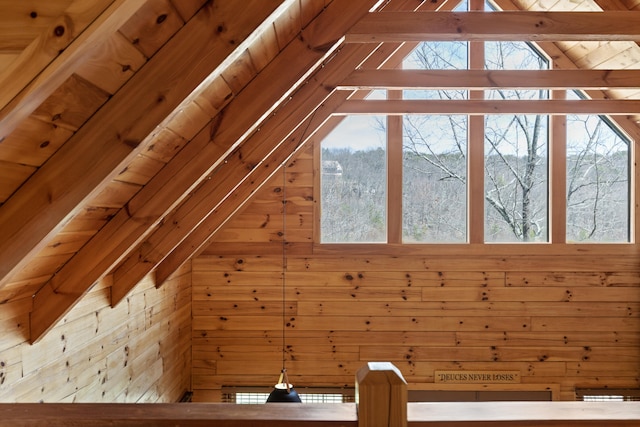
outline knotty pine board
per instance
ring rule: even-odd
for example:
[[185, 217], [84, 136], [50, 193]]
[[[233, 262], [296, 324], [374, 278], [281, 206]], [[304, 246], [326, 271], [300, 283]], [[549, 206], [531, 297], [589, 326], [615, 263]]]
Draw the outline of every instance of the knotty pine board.
[[89, 401], [156, 402], [176, 402], [190, 386], [191, 358], [191, 292], [190, 265], [185, 265], [163, 287], [156, 289], [152, 280], [148, 277], [136, 287], [125, 301], [113, 308], [109, 304], [109, 283], [100, 283], [37, 344], [29, 345], [23, 328], [13, 329], [20, 316], [28, 325], [28, 304], [12, 303], [16, 318], [1, 319], [3, 331], [11, 331], [12, 340], [0, 340], [0, 402], [85, 402]]
[[[618, 247], [606, 252], [596, 246], [537, 245], [527, 255], [515, 246], [492, 245], [464, 248], [444, 245], [435, 250], [421, 247], [366, 245], [358, 247], [322, 246], [315, 243], [301, 244], [313, 234], [313, 228], [289, 223], [291, 218], [313, 218], [313, 178], [288, 184], [286, 194], [295, 195], [295, 201], [287, 203], [286, 289], [285, 320], [287, 371], [295, 386], [353, 386], [354, 372], [369, 360], [393, 361], [411, 385], [433, 384], [435, 370], [520, 371], [522, 387], [555, 387], [556, 399], [573, 400], [575, 387], [639, 387], [640, 366], [640, 267], [634, 247]], [[224, 385], [264, 386], [267, 392], [281, 366], [282, 318], [282, 247], [278, 232], [282, 231], [281, 203], [275, 189], [282, 183], [282, 174], [276, 174], [244, 209], [232, 219], [200, 257], [193, 259], [193, 384], [196, 400], [218, 395], [217, 390]], [[314, 167], [305, 160], [304, 168]]]

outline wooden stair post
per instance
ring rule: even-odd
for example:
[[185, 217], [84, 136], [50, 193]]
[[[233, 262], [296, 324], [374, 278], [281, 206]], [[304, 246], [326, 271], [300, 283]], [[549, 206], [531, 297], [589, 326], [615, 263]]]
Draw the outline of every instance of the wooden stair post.
[[407, 427], [407, 384], [398, 368], [389, 362], [369, 362], [356, 372], [356, 399], [359, 427]]

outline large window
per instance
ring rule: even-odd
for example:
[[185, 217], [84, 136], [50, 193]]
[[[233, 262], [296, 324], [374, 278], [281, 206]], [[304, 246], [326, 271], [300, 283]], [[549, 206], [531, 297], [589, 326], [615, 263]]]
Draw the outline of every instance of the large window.
[[372, 242], [381, 243], [387, 240], [386, 192], [387, 172], [386, 163], [387, 159], [385, 131], [383, 118], [371, 116], [356, 116], [345, 118], [324, 140], [322, 144], [321, 177], [321, 202], [322, 208], [321, 225], [323, 242], [343, 242], [359, 243]]
[[[488, 112], [432, 114], [407, 113], [402, 115], [346, 116], [321, 143], [321, 204], [320, 241], [326, 243], [545, 243], [558, 241], [573, 243], [625, 243], [631, 241], [631, 142], [608, 117], [597, 115], [510, 114], [503, 110]], [[410, 70], [463, 70], [472, 69], [520, 71], [550, 69], [549, 60], [530, 43], [501, 41], [471, 44], [463, 41], [419, 43], [397, 67]], [[421, 88], [379, 92], [369, 98], [428, 102], [457, 101], [471, 105], [471, 101], [480, 100], [486, 104], [494, 101], [534, 102], [551, 100], [551, 92], [545, 88], [527, 89], [498, 88], [490, 90], [470, 89]], [[553, 235], [552, 211], [567, 213], [561, 228], [567, 230], [564, 236]], [[565, 99], [577, 99], [584, 95], [572, 90], [565, 90]], [[484, 191], [483, 197], [472, 197], [471, 191]], [[565, 206], [560, 207], [558, 194], [564, 194]], [[567, 129], [563, 136], [556, 129]]]

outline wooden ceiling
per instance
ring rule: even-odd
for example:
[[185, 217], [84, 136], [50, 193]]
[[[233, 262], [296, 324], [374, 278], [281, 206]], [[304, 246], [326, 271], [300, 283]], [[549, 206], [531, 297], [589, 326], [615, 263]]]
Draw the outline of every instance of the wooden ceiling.
[[[640, 100], [638, 78], [632, 73], [613, 75], [609, 71], [640, 69], [640, 0], [584, 1], [571, 0], [495, 1], [503, 11], [522, 11], [488, 25], [485, 18], [450, 14], [457, 1], [380, 0], [32, 0], [26, 1], [0, 0], [0, 220], [0, 304], [19, 301], [31, 305], [31, 340], [36, 341], [55, 325], [95, 283], [109, 281], [113, 305], [117, 304], [146, 275], [153, 272], [158, 286], [177, 268], [208, 245], [212, 237], [276, 169], [322, 125], [332, 122], [331, 113], [366, 85], [366, 75], [351, 74], [355, 70], [389, 68], [410, 51], [411, 43], [439, 30], [438, 39], [484, 39], [503, 37], [537, 41], [558, 69], [601, 69], [607, 71], [593, 77], [598, 83], [584, 83], [592, 99]], [[634, 110], [618, 118], [629, 133], [639, 134]], [[380, 16], [381, 12], [423, 11], [417, 21], [403, 14]], [[598, 11], [590, 16], [546, 13]]]

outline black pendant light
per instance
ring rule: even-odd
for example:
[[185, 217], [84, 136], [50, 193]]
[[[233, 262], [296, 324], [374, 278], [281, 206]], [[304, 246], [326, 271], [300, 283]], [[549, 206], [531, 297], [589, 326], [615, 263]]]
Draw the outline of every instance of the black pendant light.
[[285, 365], [286, 357], [286, 271], [287, 267], [286, 256], [286, 197], [285, 193], [286, 183], [286, 159], [282, 166], [283, 172], [282, 199], [282, 257], [282, 368], [278, 382], [274, 387], [273, 391], [269, 395], [267, 399], [267, 403], [284, 402], [302, 403], [300, 397], [289, 381]]

